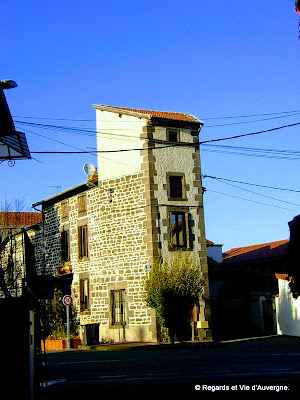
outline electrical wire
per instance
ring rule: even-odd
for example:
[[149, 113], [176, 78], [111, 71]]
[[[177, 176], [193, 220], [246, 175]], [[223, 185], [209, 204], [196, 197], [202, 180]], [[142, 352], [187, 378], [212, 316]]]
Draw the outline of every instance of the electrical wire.
[[[110, 137], [115, 136], [123, 137], [127, 139], [130, 137], [134, 137], [140, 140], [140, 137], [134, 136], [117, 134], [113, 134], [108, 132], [99, 131], [97, 132], [93, 130], [82, 129], [71, 127], [60, 126], [56, 125], [44, 124], [20, 121], [16, 121], [16, 123], [45, 128], [51, 129], [58, 130], [70, 131], [74, 133], [88, 135], [90, 136], [96, 133], [98, 134], [109, 135]], [[203, 144], [215, 142], [219, 141], [230, 140], [239, 138], [249, 136], [270, 132], [286, 128], [300, 125], [300, 122], [296, 122], [296, 123], [279, 126], [272, 128], [259, 131], [253, 132], [221, 138], [205, 140], [206, 141], [200, 141], [199, 144]]]
[[220, 124], [210, 125], [204, 125], [204, 128], [219, 127], [236, 125], [245, 124], [256, 122], [266, 121], [275, 119], [291, 117], [292, 116], [298, 116], [300, 113], [295, 113], [293, 114], [289, 114], [287, 115], [274, 117], [261, 119], [257, 119], [248, 121], [244, 121], [229, 123]]
[[246, 189], [231, 183], [218, 180], [221, 183], [232, 186], [233, 187], [237, 188], [241, 190], [243, 190], [256, 195], [264, 197], [277, 201], [282, 202], [288, 204], [294, 205], [300, 208], [300, 204], [293, 203], [288, 201], [279, 199], [269, 196], [259, 193]]
[[243, 137], [265, 133], [282, 129], [295, 126], [300, 125], [300, 121], [296, 123], [290, 124], [282, 126], [272, 128], [260, 131], [252, 132], [244, 134], [237, 135], [223, 138], [212, 139], [204, 141], [200, 141], [199, 144], [203, 144], [208, 143], [220, 141], [227, 140], [235, 139]]
[[261, 116], [277, 115], [281, 114], [300, 113], [300, 110], [294, 110], [290, 111], [286, 111], [269, 113], [253, 114], [244, 115], [232, 116], [217, 117], [213, 117], [203, 118], [205, 120], [211, 120], [226, 119], [245, 118]]
[[252, 156], [262, 158], [270, 158], [292, 160], [300, 160], [300, 151], [286, 150], [267, 149], [259, 148], [253, 148], [234, 146], [227, 146], [208, 144], [203, 144], [201, 147], [201, 151], [204, 151], [236, 155], [245, 156]]
[[[290, 114], [292, 115], [296, 113], [300, 113], [300, 110], [293, 110], [289, 111], [286, 111], [267, 113], [252, 114], [244, 115], [231, 116], [213, 117], [201, 118], [204, 120], [213, 120], [230, 119], [247, 118], [265, 116], [275, 115], [286, 114]], [[31, 119], [44, 120], [63, 121], [84, 122], [95, 122], [95, 120], [93, 119], [83, 119], [61, 118], [42, 117], [22, 116], [13, 116], [13, 118], [20, 118]], [[123, 120], [119, 122], [133, 122], [131, 121], [125, 121]], [[109, 122], [114, 122], [114, 120], [106, 120]]]
[[295, 150], [283, 149], [269, 149], [263, 148], [247, 147], [237, 146], [223, 145], [209, 144], [205, 144], [205, 146], [216, 148], [221, 148], [237, 150], [252, 151], [262, 152], [271, 153], [281, 154], [281, 153], [285, 154], [289, 154], [294, 155], [294, 154], [298, 155], [299, 154], [300, 156], [300, 151]]
[[299, 212], [299, 210], [292, 209], [279, 206], [269, 204], [260, 202], [253, 200], [248, 199], [237, 196], [232, 195], [227, 193], [224, 193], [216, 191], [209, 189], [206, 188], [207, 193], [208, 192], [211, 192], [224, 195], [229, 197], [236, 198], [242, 200], [243, 200], [254, 203], [264, 205], [271, 207], [273, 207], [286, 210]]
[[217, 180], [222, 180], [237, 183], [248, 185], [265, 188], [277, 190], [288, 191], [298, 193], [300, 193], [300, 190], [296, 190], [292, 189], [277, 187], [270, 186], [257, 184], [246, 182], [228, 179], [229, 178], [224, 178], [206, 175], [202, 175], [202, 178], [209, 178]]
[[[35, 132], [29, 131], [31, 130], [24, 129], [24, 131], [44, 138], [58, 143], [84, 152], [82, 149], [68, 144], [54, 139], [53, 138], [49, 138], [43, 135], [39, 134]], [[138, 169], [138, 168], [117, 160], [113, 160], [103, 156], [100, 156], [102, 159], [111, 161], [124, 165], [128, 166], [132, 168]], [[97, 157], [96, 151], [94, 150], [90, 152], [90, 154]]]
[[[282, 129], [295, 126], [300, 125], [300, 121], [296, 123], [290, 124], [269, 129], [260, 131], [252, 132], [244, 134], [236, 135], [228, 137], [213, 139], [202, 141], [195, 143], [183, 143], [181, 142], [170, 144], [166, 146], [165, 147], [184, 146], [197, 146], [198, 144], [202, 145], [205, 144], [219, 141], [230, 140], [239, 138], [249, 136], [265, 133]], [[146, 150], [142, 148], [136, 148], [132, 149], [124, 149], [100, 151], [103, 152], [118, 152], [127, 151]], [[38, 152], [34, 152], [41, 154], [41, 153], [48, 154], [57, 154], [60, 152], [50, 151], [42, 151]], [[155, 149], [164, 148], [164, 147], [165, 146], [161, 146], [159, 147], [155, 147]], [[36, 124], [39, 126], [45, 126], [42, 124]], [[128, 137], [125, 135], [118, 135], [118, 133], [117, 136], [121, 136]], [[69, 152], [63, 152], [63, 154], [67, 154], [71, 152]], [[55, 126], [51, 126], [51, 128], [55, 128]], [[71, 128], [69, 128], [73, 131], [75, 130]], [[110, 134], [112, 135], [116, 135], [116, 134]], [[45, 125], [48, 126], [50, 125]]]

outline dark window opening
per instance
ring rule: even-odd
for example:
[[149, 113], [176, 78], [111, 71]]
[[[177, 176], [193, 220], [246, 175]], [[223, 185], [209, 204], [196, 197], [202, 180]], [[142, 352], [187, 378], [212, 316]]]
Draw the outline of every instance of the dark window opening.
[[80, 309], [81, 311], [88, 310], [89, 308], [89, 280], [88, 278], [84, 278], [80, 280]]
[[79, 258], [81, 259], [85, 257], [88, 257], [88, 235], [87, 226], [82, 226], [78, 228], [79, 254]]
[[169, 132], [168, 133], [168, 140], [171, 142], [179, 142], [179, 133], [175, 131], [171, 131]]
[[64, 231], [62, 232], [61, 233], [61, 260], [64, 262], [66, 262], [70, 260], [70, 255], [69, 236], [69, 231]]
[[170, 194], [170, 198], [183, 198], [183, 176], [169, 176]]

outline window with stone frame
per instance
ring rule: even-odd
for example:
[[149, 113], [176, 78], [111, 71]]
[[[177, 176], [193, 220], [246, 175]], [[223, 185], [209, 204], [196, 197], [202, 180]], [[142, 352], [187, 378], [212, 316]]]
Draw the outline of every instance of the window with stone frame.
[[184, 197], [184, 176], [182, 175], [169, 175], [169, 195], [170, 199], [183, 199]]
[[192, 247], [191, 234], [191, 225], [190, 221], [191, 217], [188, 212], [180, 211], [171, 211], [170, 214], [171, 236], [170, 241], [170, 247], [173, 249], [189, 249]]
[[81, 279], [80, 280], [80, 311], [82, 311], [89, 310], [90, 306], [89, 297], [89, 279], [87, 278], [83, 278]]
[[63, 230], [61, 233], [61, 258], [62, 262], [66, 262], [70, 261], [70, 245], [69, 234], [69, 230]]
[[180, 135], [179, 131], [167, 131], [167, 140], [171, 142], [180, 142]]
[[79, 214], [82, 214], [86, 212], [87, 208], [86, 193], [81, 193], [83, 194], [78, 195], [78, 208]]
[[63, 219], [67, 219], [68, 217], [68, 211], [69, 213], [68, 204], [68, 200], [66, 200], [61, 203], [61, 218]]
[[126, 323], [126, 304], [125, 289], [119, 289], [117, 290], [111, 290], [111, 325], [125, 325]]
[[85, 226], [79, 226], [78, 229], [78, 255], [79, 259], [87, 258], [88, 256], [88, 229], [87, 225], [83, 225]]

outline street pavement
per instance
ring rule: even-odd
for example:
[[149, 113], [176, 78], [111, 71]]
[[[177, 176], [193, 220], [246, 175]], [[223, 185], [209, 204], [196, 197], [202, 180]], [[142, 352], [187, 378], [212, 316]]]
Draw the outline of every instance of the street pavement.
[[163, 392], [173, 394], [214, 395], [224, 393], [248, 392], [264, 394], [268, 392], [277, 393], [286, 395], [298, 392], [300, 380], [300, 338], [283, 336], [270, 336], [272, 337], [255, 338], [215, 343], [178, 343], [173, 345], [145, 344], [99, 345], [80, 350], [69, 350], [47, 353], [47, 387], [41, 388], [41, 400], [51, 399], [82, 398], [81, 396], [119, 393], [136, 394], [155, 394]]

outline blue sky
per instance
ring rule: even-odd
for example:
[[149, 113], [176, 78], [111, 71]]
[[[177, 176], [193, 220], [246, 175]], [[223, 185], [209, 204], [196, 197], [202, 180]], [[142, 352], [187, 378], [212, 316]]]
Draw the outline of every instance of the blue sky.
[[[19, 87], [5, 92], [17, 129], [25, 132], [31, 152], [38, 151], [90, 149], [96, 147], [94, 103], [154, 110], [185, 112], [196, 116], [205, 123], [199, 140], [229, 137], [300, 122], [299, 85], [299, 51], [298, 26], [299, 16], [294, 10], [294, 0], [255, 1], [250, 3], [234, 0], [215, 2], [205, 0], [169, 1], [64, 1], [40, 2], [11, 0], [0, 7], [5, 18], [0, 27], [2, 54], [0, 79], [14, 79]], [[254, 151], [234, 148], [201, 146], [202, 174], [258, 185], [289, 189], [284, 191], [204, 178], [203, 183], [207, 190], [204, 196], [206, 232], [208, 239], [223, 245], [223, 249], [284, 239], [289, 237], [288, 221], [300, 213], [299, 161], [297, 153], [291, 160], [282, 150], [300, 151], [300, 125], [266, 133], [213, 143], [217, 145], [277, 150], [281, 153], [268, 152], [254, 157]], [[6, 162], [1, 164], [0, 201], [24, 197], [27, 210], [35, 202], [85, 181], [82, 165], [86, 162], [97, 163], [96, 155], [74, 155], [32, 154], [35, 160], [17, 161], [15, 167], [9, 167]], [[90, 133], [24, 124], [26, 122], [84, 129]]]

